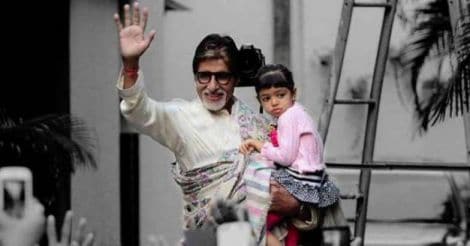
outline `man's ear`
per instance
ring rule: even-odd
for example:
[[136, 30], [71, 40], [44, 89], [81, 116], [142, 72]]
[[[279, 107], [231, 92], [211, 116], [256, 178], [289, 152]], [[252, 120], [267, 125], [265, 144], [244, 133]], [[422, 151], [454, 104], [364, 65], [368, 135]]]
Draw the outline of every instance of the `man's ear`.
[[296, 98], [296, 88], [294, 88], [292, 94], [293, 92], [293, 99], [295, 102]]

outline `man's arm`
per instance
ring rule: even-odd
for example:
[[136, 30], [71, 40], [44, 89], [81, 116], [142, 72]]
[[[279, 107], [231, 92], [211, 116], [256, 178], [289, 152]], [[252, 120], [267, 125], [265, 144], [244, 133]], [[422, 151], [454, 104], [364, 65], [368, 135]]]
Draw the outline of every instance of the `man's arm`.
[[272, 199], [272, 203], [270, 208], [270, 212], [275, 212], [287, 216], [293, 217], [299, 215], [300, 207], [300, 202], [293, 196], [283, 187], [279, 183], [275, 181], [271, 181], [270, 186], [270, 191]]
[[296, 219], [295, 225], [300, 229], [304, 230], [308, 230], [312, 229], [316, 227], [317, 219], [313, 217], [312, 208], [308, 206], [305, 206], [292, 195], [283, 187], [275, 181], [271, 181], [270, 186], [270, 191], [272, 199], [271, 207], [270, 208], [270, 212], [274, 212], [286, 216], [292, 217]]
[[142, 73], [139, 69], [139, 60], [151, 44], [156, 32], [152, 30], [145, 36], [145, 30], [149, 13], [147, 8], [141, 8], [137, 2], [134, 2], [132, 10], [128, 4], [124, 5], [123, 13], [124, 13], [122, 22], [119, 15], [115, 13], [114, 18], [119, 36], [119, 50], [123, 65], [117, 87], [119, 91], [119, 96], [123, 99], [120, 105], [120, 109], [123, 115], [132, 125], [138, 129], [140, 133], [148, 135], [163, 145], [169, 148], [173, 151], [178, 143], [178, 135], [172, 122], [174, 115], [171, 111], [170, 103], [157, 102], [148, 97], [145, 91], [144, 80]]
[[127, 89], [122, 89], [122, 76], [118, 83], [117, 87], [119, 92], [119, 96], [123, 99], [120, 104], [120, 110], [125, 119], [129, 122], [141, 133], [149, 136], [161, 144], [175, 152], [180, 140], [179, 133], [181, 132], [178, 128], [180, 120], [178, 120], [181, 105], [175, 102], [159, 102], [150, 98], [145, 91], [143, 77], [141, 74], [133, 86]]

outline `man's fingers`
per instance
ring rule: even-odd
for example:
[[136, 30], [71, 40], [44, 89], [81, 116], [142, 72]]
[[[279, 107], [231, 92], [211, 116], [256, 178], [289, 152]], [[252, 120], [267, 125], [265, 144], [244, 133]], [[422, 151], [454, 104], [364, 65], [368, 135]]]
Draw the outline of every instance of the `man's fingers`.
[[80, 246], [89, 246], [93, 245], [94, 241], [94, 237], [93, 233], [88, 233], [86, 236], [86, 237], [82, 245]]
[[245, 154], [246, 154], [245, 151], [244, 145], [242, 144], [239, 149], [240, 153]]
[[71, 234], [72, 222], [73, 212], [69, 210], [69, 211], [66, 212], [65, 218], [62, 226], [61, 237], [61, 242], [70, 242], [71, 238]]
[[280, 185], [279, 183], [273, 180], [270, 180], [270, 184], [271, 188], [274, 187], [278, 188]]
[[146, 39], [147, 44], [147, 48], [153, 40], [156, 34], [156, 31], [155, 30], [151, 30]]
[[57, 238], [55, 226], [55, 220], [54, 216], [50, 215], [49, 215], [47, 219], [47, 234], [49, 245], [53, 245], [57, 244]]
[[249, 148], [250, 147], [246, 144], [242, 144], [240, 147], [241, 153], [244, 154], [248, 154], [250, 153]]
[[75, 239], [79, 244], [80, 245], [84, 242], [85, 236], [85, 232], [84, 234], [86, 223], [86, 219], [82, 217], [83, 218], [80, 218], [77, 230], [75, 235]]
[[120, 32], [123, 28], [119, 15], [116, 12], [114, 15], [114, 20], [116, 24], [118, 31]]
[[130, 8], [129, 4], [125, 4], [124, 7], [124, 26], [127, 27], [131, 25], [131, 19]]
[[138, 2], [134, 2], [133, 8], [133, 12], [132, 23], [134, 25], [140, 25], [140, 11], [139, 4]]
[[146, 26], [148, 18], [148, 8], [146, 7], [144, 7], [142, 11], [142, 20], [140, 21], [140, 25], [143, 30], [145, 31]]

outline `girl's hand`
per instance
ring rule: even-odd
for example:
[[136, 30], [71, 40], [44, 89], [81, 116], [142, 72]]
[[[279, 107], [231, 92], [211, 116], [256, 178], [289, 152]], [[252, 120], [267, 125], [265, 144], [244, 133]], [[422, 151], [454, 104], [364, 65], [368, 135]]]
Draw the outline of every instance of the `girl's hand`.
[[142, 13], [142, 17], [139, 5], [136, 1], [134, 4], [132, 13], [128, 4], [124, 5], [124, 23], [122, 23], [118, 14], [114, 14], [114, 19], [116, 23], [119, 34], [120, 53], [123, 60], [124, 66], [134, 67], [138, 65], [139, 58], [145, 51], [148, 48], [154, 37], [156, 32], [153, 29], [146, 37], [144, 33], [148, 17], [148, 9], [143, 7]]
[[240, 152], [244, 154], [248, 154], [256, 150], [259, 152], [261, 152], [262, 147], [264, 143], [258, 140], [252, 139], [247, 139], [241, 144], [240, 148]]
[[250, 139], [246, 141], [249, 141], [250, 146], [251, 146], [255, 149], [257, 150], [255, 151], [261, 152], [261, 150], [263, 146], [264, 143], [258, 140], [254, 139]]
[[245, 154], [250, 154], [252, 151], [253, 153], [254, 147], [252, 147], [248, 140], [244, 141], [240, 146], [240, 153], [244, 154], [247, 155]]

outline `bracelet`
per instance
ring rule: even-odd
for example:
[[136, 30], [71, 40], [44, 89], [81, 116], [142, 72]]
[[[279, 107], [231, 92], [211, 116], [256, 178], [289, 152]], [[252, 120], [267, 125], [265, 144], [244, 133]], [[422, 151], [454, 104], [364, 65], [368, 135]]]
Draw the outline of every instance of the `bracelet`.
[[124, 67], [123, 70], [124, 73], [127, 77], [132, 78], [136, 78], [138, 75], [139, 68], [138, 67], [136, 68], [132, 68]]

